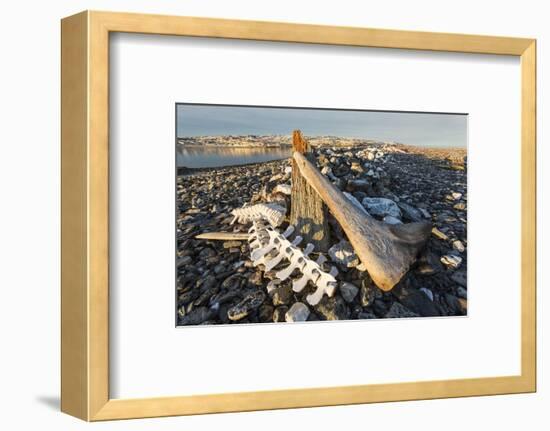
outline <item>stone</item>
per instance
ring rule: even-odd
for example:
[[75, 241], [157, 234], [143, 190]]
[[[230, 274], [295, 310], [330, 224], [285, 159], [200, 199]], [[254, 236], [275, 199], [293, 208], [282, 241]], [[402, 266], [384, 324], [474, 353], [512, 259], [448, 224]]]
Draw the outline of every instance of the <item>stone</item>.
[[347, 192], [344, 192], [344, 194], [353, 205], [355, 206], [366, 215], [368, 215], [367, 211], [365, 209], [357, 199], [351, 194]]
[[197, 299], [200, 294], [199, 290], [197, 289], [192, 289], [178, 296], [178, 302], [182, 304], [187, 304]]
[[383, 218], [383, 222], [391, 225], [402, 224], [402, 221], [395, 217], [391, 216], [386, 216]]
[[235, 321], [242, 319], [247, 316], [251, 311], [256, 309], [260, 307], [264, 301], [266, 296], [264, 292], [260, 290], [257, 290], [245, 296], [243, 300], [229, 309], [227, 315], [230, 320]]
[[423, 263], [420, 263], [417, 268], [416, 272], [421, 275], [432, 275], [436, 273], [438, 269], [434, 267], [434, 266], [427, 262]]
[[402, 318], [419, 317], [419, 315], [408, 309], [398, 302], [394, 302], [384, 317], [387, 318]]
[[210, 275], [203, 279], [202, 280], [202, 284], [201, 282], [200, 287], [201, 291], [204, 291], [209, 290], [213, 288], [218, 285], [218, 282], [214, 276]]
[[408, 204], [403, 202], [400, 202], [396, 205], [401, 209], [403, 217], [413, 222], [419, 222], [423, 220], [423, 216], [421, 212], [416, 208], [411, 205]]
[[341, 297], [335, 296], [331, 298], [324, 297], [322, 301], [315, 307], [316, 312], [325, 320], [344, 320], [349, 319], [350, 315], [350, 311], [346, 305], [344, 300]]
[[216, 265], [213, 270], [215, 274], [221, 274], [226, 271], [226, 269], [225, 265], [220, 263], [221, 264]]
[[450, 276], [451, 280], [455, 282], [461, 286], [465, 288], [467, 287], [467, 275], [465, 270], [460, 270], [455, 272]]
[[455, 250], [461, 253], [465, 251], [465, 248], [463, 244], [460, 240], [454, 240], [452, 244], [454, 250]]
[[423, 287], [423, 288], [418, 289], [425, 294], [433, 303], [434, 300], [434, 296], [432, 291], [428, 289]]
[[333, 169], [333, 174], [337, 177], [341, 177], [349, 173], [350, 172], [350, 168], [346, 165], [344, 164], [340, 164], [342, 165], [337, 166], [334, 168]]
[[180, 266], [189, 265], [193, 260], [191, 256], [188, 255], [178, 259], [177, 264], [178, 269]]
[[302, 322], [307, 321], [310, 311], [306, 304], [300, 302], [296, 302], [288, 310], [285, 315], [285, 322]]
[[437, 238], [445, 241], [448, 240], [448, 236], [435, 227], [433, 227], [432, 230], [432, 234]]
[[213, 249], [209, 247], [204, 247], [199, 253], [199, 258], [203, 259], [207, 259], [205, 258], [216, 256], [217, 253]]
[[376, 294], [378, 289], [371, 280], [367, 278], [363, 280], [360, 292], [360, 302], [363, 307], [368, 307], [372, 305], [377, 296]]
[[210, 306], [213, 307], [217, 305], [217, 306], [233, 301], [234, 299], [239, 297], [239, 292], [235, 290], [234, 290], [227, 292], [223, 293], [219, 293], [211, 298], [210, 301]]
[[272, 301], [274, 306], [285, 305], [289, 304], [293, 298], [293, 291], [291, 285], [287, 284], [282, 285], [277, 287], [272, 291]]
[[348, 282], [341, 282], [339, 286], [339, 290], [342, 297], [347, 303], [349, 303], [353, 302], [359, 291], [359, 288], [353, 284]]
[[260, 322], [271, 322], [273, 321], [273, 317], [274, 307], [271, 306], [267, 304], [261, 305], [258, 311], [258, 318]]
[[248, 282], [253, 285], [257, 286], [261, 286], [263, 283], [263, 275], [261, 271], [257, 271], [253, 273], [248, 277]]
[[364, 172], [364, 168], [363, 167], [359, 162], [355, 161], [351, 163], [351, 168], [350, 168], [352, 171], [360, 174]]
[[401, 304], [413, 312], [425, 317], [437, 316], [441, 315], [440, 311], [436, 305], [436, 303], [431, 301], [426, 294], [415, 288], [409, 287], [396, 286], [392, 291], [392, 292]]
[[227, 242], [223, 242], [223, 248], [225, 249], [229, 249], [242, 246], [241, 245], [241, 241], [225, 241]]
[[273, 189], [273, 193], [282, 193], [282, 194], [290, 196], [291, 194], [291, 185], [289, 184], [279, 184]]
[[445, 301], [453, 313], [457, 315], [465, 315], [467, 312], [467, 302], [463, 298], [459, 298], [451, 294], [447, 293], [445, 295]]
[[213, 287], [213, 288], [205, 290], [194, 302], [194, 306], [199, 306], [204, 305], [218, 292], [218, 288], [217, 287]]
[[383, 300], [379, 299], [375, 299], [372, 305], [372, 309], [375, 314], [381, 317], [382, 317], [386, 314], [388, 310], [388, 306]]
[[454, 205], [453, 206], [454, 209], [462, 211], [466, 209], [466, 204], [462, 202], [460, 202]]
[[233, 274], [228, 277], [222, 282], [221, 287], [222, 289], [233, 290], [239, 288], [242, 282], [243, 278], [240, 274]]
[[373, 312], [366, 310], [364, 310], [358, 314], [358, 319], [376, 319], [378, 318]]
[[203, 306], [192, 309], [188, 314], [187, 314], [182, 318], [180, 318], [178, 323], [181, 325], [198, 325], [208, 320], [209, 320], [215, 316], [215, 311]]
[[351, 245], [348, 241], [342, 240], [328, 250], [328, 254], [333, 262], [346, 267], [354, 267], [358, 266], [360, 262]]
[[400, 219], [402, 214], [401, 215], [401, 211], [395, 202], [389, 199], [385, 198], [371, 198], [367, 197], [363, 199], [362, 204], [367, 210], [371, 215], [380, 217], [391, 216]]
[[369, 190], [370, 186], [370, 182], [364, 179], [352, 179], [354, 180], [349, 180], [346, 185], [346, 189], [350, 191], [350, 192], [354, 192], [359, 191], [366, 192]]
[[450, 254], [449, 254], [442, 256], [440, 260], [445, 266], [452, 269], [458, 269], [462, 262], [462, 258], [458, 256]]
[[467, 299], [467, 291], [464, 287], [460, 286], [459, 286], [456, 291], [459, 298]]
[[422, 215], [425, 219], [431, 219], [431, 215], [430, 214], [426, 209], [422, 208], [418, 208], [418, 210]]
[[285, 320], [285, 316], [288, 310], [288, 306], [279, 306], [274, 309], [272, 318], [273, 322], [284, 322]]
[[453, 192], [452, 191], [451, 196], [454, 200], [458, 200], [462, 198], [462, 193], [457, 192]]

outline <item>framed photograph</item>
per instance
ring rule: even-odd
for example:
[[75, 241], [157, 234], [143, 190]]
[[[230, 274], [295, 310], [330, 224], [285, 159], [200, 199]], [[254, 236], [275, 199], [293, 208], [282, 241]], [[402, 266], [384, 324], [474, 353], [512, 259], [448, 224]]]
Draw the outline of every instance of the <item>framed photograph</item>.
[[87, 421], [532, 392], [536, 390], [536, 310], [535, 40], [529, 39], [86, 11], [62, 20], [62, 411]]

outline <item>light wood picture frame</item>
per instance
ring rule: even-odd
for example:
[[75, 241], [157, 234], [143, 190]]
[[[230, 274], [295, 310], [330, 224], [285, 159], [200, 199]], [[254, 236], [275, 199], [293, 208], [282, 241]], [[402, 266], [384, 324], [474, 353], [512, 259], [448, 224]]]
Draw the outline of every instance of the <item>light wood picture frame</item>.
[[[88, 421], [336, 405], [456, 397], [534, 392], [536, 388], [536, 42], [531, 39], [403, 31], [185, 17], [87, 11], [62, 19], [61, 69], [62, 75], [61, 99], [62, 105], [62, 199], [61, 372], [61, 411]], [[109, 395], [109, 71], [109, 36], [110, 32], [120, 32], [322, 44], [509, 55], [520, 57], [521, 61], [521, 345], [521, 375], [512, 376], [349, 386], [138, 399], [111, 399]]]

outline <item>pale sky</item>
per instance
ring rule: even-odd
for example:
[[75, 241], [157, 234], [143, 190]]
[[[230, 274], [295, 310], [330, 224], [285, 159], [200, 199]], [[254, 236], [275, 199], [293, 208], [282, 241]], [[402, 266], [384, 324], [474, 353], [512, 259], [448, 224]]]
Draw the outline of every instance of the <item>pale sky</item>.
[[178, 104], [176, 109], [177, 121], [177, 137], [213, 135], [290, 135], [294, 129], [300, 129], [306, 137], [325, 135], [362, 138], [397, 142], [412, 145], [440, 147], [467, 147], [467, 114], [447, 114], [371, 111], [330, 110], [324, 109], [278, 108], [205, 105], [190, 105]]

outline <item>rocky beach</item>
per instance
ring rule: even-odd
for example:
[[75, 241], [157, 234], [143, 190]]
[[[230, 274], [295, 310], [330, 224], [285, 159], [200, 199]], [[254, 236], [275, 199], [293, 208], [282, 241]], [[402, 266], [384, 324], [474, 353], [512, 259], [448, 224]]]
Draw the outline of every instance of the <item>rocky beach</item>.
[[268, 322], [338, 320], [466, 315], [467, 311], [467, 178], [465, 149], [429, 149], [398, 144], [369, 142], [355, 145], [322, 145], [313, 148], [319, 170], [354, 203], [378, 220], [391, 224], [407, 223], [429, 220], [433, 226], [431, 236], [411, 269], [391, 291], [384, 292], [376, 287], [368, 273], [357, 268], [360, 263], [339, 224], [329, 215], [329, 246], [326, 265], [338, 268], [338, 285], [333, 298], [325, 297], [314, 307], [304, 299], [311, 290], [307, 288], [298, 293], [292, 291], [291, 280], [286, 280], [268, 292], [267, 286], [274, 277], [274, 270], [266, 271], [252, 264], [248, 242], [244, 239], [222, 241], [195, 239], [196, 235], [211, 232], [246, 233], [250, 225], [232, 224], [231, 211], [246, 204], [276, 202], [290, 210], [291, 159], [222, 168], [180, 169], [177, 178], [177, 249], [176, 254], [177, 276], [177, 325], [230, 324]]

